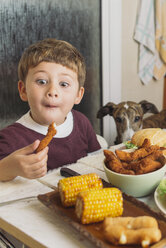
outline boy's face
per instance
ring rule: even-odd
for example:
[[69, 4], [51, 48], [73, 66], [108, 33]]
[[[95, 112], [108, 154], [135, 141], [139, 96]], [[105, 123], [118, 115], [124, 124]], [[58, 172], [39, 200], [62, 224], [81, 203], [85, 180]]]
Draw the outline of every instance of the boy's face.
[[79, 85], [77, 77], [77, 73], [72, 70], [65, 67], [59, 64], [47, 62], [42, 62], [34, 68], [30, 68], [27, 75], [26, 82], [18, 81], [18, 87], [21, 99], [24, 101], [28, 101], [30, 107], [31, 113], [32, 118], [38, 123], [42, 125], [48, 125], [55, 121], [56, 125], [60, 125], [64, 122], [67, 115], [73, 107], [74, 104], [79, 104], [83, 96], [84, 92], [84, 88], [82, 86], [79, 90]]

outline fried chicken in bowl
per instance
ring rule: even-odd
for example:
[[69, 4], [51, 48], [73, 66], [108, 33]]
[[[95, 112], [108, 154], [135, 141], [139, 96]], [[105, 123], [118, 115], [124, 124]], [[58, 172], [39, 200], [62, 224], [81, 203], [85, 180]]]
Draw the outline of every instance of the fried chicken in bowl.
[[121, 150], [116, 150], [113, 152], [110, 150], [104, 150], [105, 159], [104, 162], [104, 169], [109, 182], [113, 185], [119, 188], [124, 192], [132, 196], [137, 197], [142, 197], [148, 195], [154, 191], [163, 177], [166, 171], [166, 159], [164, 153], [166, 149], [157, 145], [151, 145], [148, 139], [145, 139], [145, 141], [140, 148], [129, 152]]

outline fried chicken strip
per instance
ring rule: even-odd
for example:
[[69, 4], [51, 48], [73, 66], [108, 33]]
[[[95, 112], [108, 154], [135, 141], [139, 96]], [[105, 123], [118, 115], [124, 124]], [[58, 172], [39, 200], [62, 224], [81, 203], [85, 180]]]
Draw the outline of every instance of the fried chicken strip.
[[150, 139], [146, 138], [145, 138], [143, 143], [142, 146], [143, 148], [147, 148], [151, 146], [151, 144]]
[[160, 150], [160, 147], [156, 145], [152, 145], [152, 146], [145, 148], [143, 147], [134, 151], [135, 152], [127, 152], [120, 150], [115, 150], [115, 152], [117, 156], [120, 160], [128, 163], [134, 160], [138, 160], [144, 158], [149, 155], [155, 151]]
[[105, 165], [106, 163], [107, 168], [115, 172], [123, 174], [133, 174], [131, 175], [135, 174], [134, 171], [130, 170], [124, 168], [121, 162], [112, 151], [108, 150], [104, 150], [104, 154], [106, 158], [105, 161]]
[[105, 157], [105, 163], [108, 168], [118, 173], [125, 174], [129, 174], [133, 175], [136, 174], [136, 175], [148, 173], [156, 170], [162, 167], [166, 162], [166, 157], [163, 155], [166, 150], [164, 147], [160, 147], [157, 145], [151, 145], [149, 139], [145, 139], [141, 148], [138, 149], [133, 152], [128, 152], [120, 150], [115, 150], [115, 153], [109, 150], [105, 150], [104, 153]]
[[44, 149], [51, 141], [53, 137], [56, 133], [57, 132], [55, 127], [55, 123], [53, 121], [53, 123], [49, 125], [47, 134], [46, 135], [40, 142], [38, 148], [36, 149], [36, 153], [37, 153]]
[[151, 172], [156, 170], [160, 168], [165, 164], [165, 160], [166, 160], [164, 156], [162, 155], [162, 151], [160, 150], [156, 150], [158, 151], [155, 151], [148, 156], [147, 157], [135, 162], [131, 162], [130, 165], [130, 169], [134, 170], [135, 172], [135, 174], [143, 174]]

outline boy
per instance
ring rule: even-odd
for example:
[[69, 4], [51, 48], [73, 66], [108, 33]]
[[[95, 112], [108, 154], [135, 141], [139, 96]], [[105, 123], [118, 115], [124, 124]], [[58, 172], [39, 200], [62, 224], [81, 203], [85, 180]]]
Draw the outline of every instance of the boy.
[[[28, 102], [30, 110], [15, 123], [7, 127], [0, 131], [0, 181], [6, 181], [11, 180], [18, 176], [33, 179], [44, 176], [48, 170], [54, 169], [66, 164], [74, 163], [80, 158], [101, 148], [97, 140], [96, 135], [88, 119], [81, 113], [72, 109], [75, 104], [79, 104], [84, 94], [84, 86], [86, 70], [84, 60], [81, 54], [70, 44], [64, 41], [53, 39], [45, 39], [34, 44], [25, 50], [20, 60], [18, 67], [18, 74], [19, 78], [18, 85], [19, 94], [21, 99]], [[38, 153], [34, 153], [40, 141], [46, 135], [48, 127], [52, 122], [56, 123], [57, 134], [54, 137], [48, 147]]]

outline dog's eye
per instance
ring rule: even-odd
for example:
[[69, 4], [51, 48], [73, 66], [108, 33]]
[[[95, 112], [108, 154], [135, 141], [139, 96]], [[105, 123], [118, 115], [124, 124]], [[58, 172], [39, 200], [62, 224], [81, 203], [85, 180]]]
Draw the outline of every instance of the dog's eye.
[[121, 123], [122, 123], [122, 118], [118, 117], [116, 118], [116, 122]]
[[136, 116], [135, 118], [135, 122], [138, 122], [140, 120], [140, 116]]

